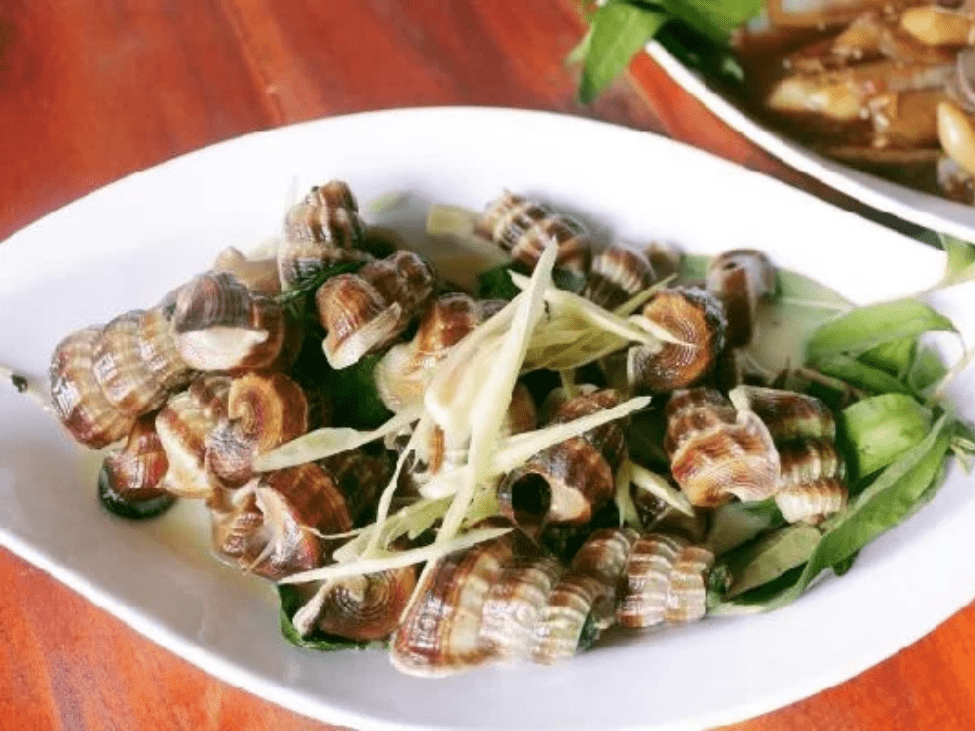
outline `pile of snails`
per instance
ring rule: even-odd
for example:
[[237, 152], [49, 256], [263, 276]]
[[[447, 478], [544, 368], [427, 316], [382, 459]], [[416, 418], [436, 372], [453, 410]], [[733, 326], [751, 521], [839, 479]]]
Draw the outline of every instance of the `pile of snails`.
[[[650, 397], [640, 420], [625, 414], [541, 449], [489, 477], [483, 513], [470, 516], [463, 529], [504, 528], [491, 537], [426, 562], [296, 583], [295, 576], [347, 561], [349, 546], [392, 509], [404, 514], [444, 502], [443, 484], [466, 468], [471, 435], [455, 432], [450, 421], [415, 417], [442, 365], [493, 322], [508, 302], [456, 290], [422, 256], [376, 242], [347, 184], [334, 180], [316, 188], [286, 214], [283, 240], [272, 257], [251, 259], [232, 249], [155, 305], [73, 333], [56, 346], [50, 369], [52, 400], [61, 422], [79, 444], [108, 450], [99, 479], [99, 495], [110, 510], [134, 519], [158, 515], [178, 498], [198, 499], [210, 517], [213, 552], [225, 562], [275, 582], [287, 580], [301, 602], [290, 619], [299, 636], [388, 641], [394, 666], [406, 672], [437, 677], [494, 661], [561, 661], [590, 645], [610, 626], [632, 629], [696, 621], [706, 615], [706, 590], [715, 556], [704, 542], [710, 512], [732, 501], [775, 501], [786, 521], [816, 523], [844, 508], [848, 491], [832, 411], [816, 398], [777, 388], [750, 368], [741, 351], [755, 338], [757, 313], [776, 293], [776, 270], [761, 252], [737, 249], [712, 258], [705, 282], [674, 284], [680, 255], [656, 244], [643, 253], [620, 246], [596, 247], [580, 222], [507, 192], [477, 216], [473, 234], [507, 252], [515, 273], [532, 274], [547, 248], [557, 246], [554, 267], [587, 303], [589, 318], [616, 328], [620, 346], [561, 373], [525, 365], [509, 395], [500, 432], [505, 445], [620, 407], [636, 396]], [[316, 429], [349, 427], [354, 415], [336, 407], [328, 375], [360, 366], [372, 357], [375, 392], [398, 426], [319, 459], [268, 471], [261, 459]], [[377, 556], [436, 545], [442, 512], [414, 531], [400, 531]], [[656, 429], [657, 456], [638, 455], [630, 447], [636, 429]], [[659, 493], [639, 487], [636, 474], [657, 474]]]

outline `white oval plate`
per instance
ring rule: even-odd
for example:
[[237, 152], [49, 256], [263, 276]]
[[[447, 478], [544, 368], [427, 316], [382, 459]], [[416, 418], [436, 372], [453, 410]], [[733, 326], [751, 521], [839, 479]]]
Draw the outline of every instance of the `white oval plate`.
[[952, 234], [967, 241], [975, 241], [975, 208], [903, 186], [824, 157], [761, 125], [726, 98], [708, 87], [701, 77], [686, 67], [657, 42], [651, 41], [645, 50], [677, 84], [700, 101], [721, 120], [785, 163], [856, 199], [873, 208], [893, 215], [937, 232]]
[[[560, 667], [491, 669], [443, 680], [421, 680], [397, 674], [380, 651], [320, 653], [295, 649], [279, 636], [276, 602], [269, 585], [219, 564], [209, 556], [201, 505], [185, 502], [159, 521], [133, 525], [101, 512], [93, 490], [99, 458], [74, 446], [48, 416], [11, 389], [0, 390], [0, 541], [152, 639], [226, 681], [309, 716], [355, 728], [548, 729], [695, 729], [757, 715], [846, 679], [922, 636], [971, 599], [975, 588], [975, 493], [970, 480], [955, 469], [936, 501], [864, 551], [854, 570], [841, 579], [826, 581], [793, 606], [767, 615], [713, 620], [592, 651]], [[392, 191], [409, 191], [417, 201], [442, 201], [479, 208], [506, 186], [583, 214], [600, 236], [611, 230], [627, 241], [669, 240], [703, 252], [746, 246], [768, 250], [779, 265], [808, 273], [857, 300], [875, 300], [922, 288], [939, 278], [944, 256], [794, 189], [666, 139], [592, 121], [533, 112], [476, 109], [431, 109], [374, 113], [335, 118], [242, 137], [183, 157], [114, 183], [30, 225], [0, 246], [0, 361], [37, 377], [45, 372], [51, 350], [64, 333], [155, 301], [171, 287], [207, 266], [215, 252], [229, 244], [244, 248], [278, 233], [285, 206], [297, 192], [331, 177], [347, 179], [362, 202]], [[957, 288], [939, 303], [968, 332], [975, 331], [975, 309], [962, 307], [974, 293]], [[385, 214], [386, 221], [422, 229], [422, 204]], [[962, 405], [971, 413], [975, 386], [970, 379], [959, 385]]]

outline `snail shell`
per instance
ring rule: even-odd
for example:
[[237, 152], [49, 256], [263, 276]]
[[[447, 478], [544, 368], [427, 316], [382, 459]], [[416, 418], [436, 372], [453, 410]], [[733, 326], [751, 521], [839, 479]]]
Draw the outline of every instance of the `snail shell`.
[[50, 369], [51, 397], [54, 409], [62, 423], [76, 440], [92, 448], [101, 448], [124, 437], [130, 430], [135, 420], [134, 416], [122, 412], [110, 403], [95, 380], [93, 372], [94, 348], [101, 330], [97, 327], [90, 327], [71, 334], [60, 342], [53, 353]]
[[169, 507], [175, 500], [174, 496], [159, 488], [159, 483], [169, 467], [165, 452], [155, 429], [155, 414], [148, 414], [136, 420], [121, 451], [109, 455], [105, 458], [99, 478], [99, 490], [102, 501], [111, 511], [124, 517], [141, 518], [159, 514]]
[[276, 258], [250, 259], [237, 249], [233, 247], [229, 247], [218, 254], [212, 267], [212, 272], [229, 274], [245, 285], [249, 290], [268, 296], [272, 296], [281, 293], [281, 283], [278, 272], [278, 266]]
[[194, 368], [205, 371], [227, 371], [280, 368], [287, 367], [298, 354], [300, 331], [286, 314], [285, 308], [273, 299], [250, 291], [247, 286], [228, 273], [203, 273], [187, 283], [178, 293], [173, 318], [177, 349], [184, 362]]
[[314, 277], [322, 270], [334, 264], [349, 261], [367, 261], [372, 257], [358, 249], [365, 235], [365, 226], [358, 213], [358, 204], [347, 184], [341, 181], [331, 181], [323, 185], [313, 187], [305, 199], [287, 212], [285, 220], [285, 241], [279, 246], [277, 262], [282, 289], [293, 288]]
[[655, 279], [655, 272], [646, 256], [623, 247], [611, 247], [594, 255], [583, 295], [605, 309], [612, 310], [621, 305], [633, 296], [651, 286]]
[[671, 474], [693, 505], [717, 506], [733, 496], [743, 501], [764, 499], [776, 493], [780, 470], [779, 456], [768, 429], [756, 413], [742, 408], [734, 414], [719, 393], [701, 389], [676, 391], [667, 406], [668, 425], [665, 448], [671, 461]]
[[548, 664], [570, 658], [593, 642], [601, 632], [612, 624], [615, 618], [617, 588], [630, 551], [638, 534], [629, 528], [617, 529], [603, 529], [595, 531], [579, 550], [567, 570], [553, 589], [536, 625], [533, 658], [536, 662]]
[[776, 269], [765, 253], [755, 250], [738, 249], [727, 251], [713, 258], [709, 263], [706, 284], [707, 290], [715, 295], [723, 304], [727, 322], [726, 345], [731, 348], [745, 347], [752, 340], [759, 301], [774, 294], [777, 288]]
[[354, 527], [371, 522], [375, 510], [379, 495], [391, 478], [395, 468], [388, 452], [383, 450], [373, 453], [361, 448], [338, 453], [320, 461], [319, 465], [330, 475], [345, 499]]
[[200, 376], [195, 379], [187, 390], [172, 397], [154, 419], [156, 432], [166, 453], [168, 468], [160, 483], [161, 488], [175, 495], [187, 497], [209, 497], [217, 486], [215, 479], [206, 467], [206, 437], [227, 415], [227, 403], [231, 379], [224, 376]]
[[803, 522], [817, 524], [827, 516], [840, 511], [845, 507], [849, 491], [845, 483], [846, 471], [845, 461], [832, 440], [811, 438], [779, 445], [781, 464], [780, 487], [774, 499], [787, 523]]
[[394, 631], [414, 589], [416, 581], [416, 567], [411, 566], [377, 573], [348, 577], [322, 584], [310, 601], [297, 610], [292, 622], [300, 634], [305, 637], [316, 631], [360, 642], [383, 640]]
[[643, 251], [653, 270], [658, 281], [663, 281], [669, 277], [679, 275], [681, 268], [683, 255], [680, 249], [673, 245], [660, 242], [651, 242]]
[[631, 390], [638, 392], [660, 393], [690, 386], [702, 378], [713, 365], [718, 354], [724, 347], [725, 318], [720, 304], [713, 295], [699, 289], [674, 288], [662, 290], [654, 295], [644, 307], [641, 315], [666, 329], [686, 344], [663, 343], [659, 346], [639, 346], [630, 348], [627, 355], [627, 377]]
[[492, 657], [492, 647], [482, 639], [480, 630], [483, 608], [487, 595], [513, 554], [513, 538], [507, 534], [495, 540], [479, 544], [469, 549], [453, 553], [437, 561], [426, 573], [415, 600], [407, 609], [391, 643], [391, 661], [396, 668], [410, 674], [431, 677], [444, 676], [479, 665]]
[[511, 254], [513, 260], [529, 271], [533, 270], [547, 242], [554, 239], [559, 248], [555, 267], [584, 278], [589, 266], [591, 244], [588, 235], [578, 222], [568, 217], [554, 213], [546, 206], [530, 201], [506, 191], [501, 197], [489, 204], [476, 227], [477, 232]]
[[434, 272], [422, 258], [412, 252], [400, 251], [384, 259], [367, 264], [355, 274], [340, 274], [328, 279], [316, 292], [316, 303], [321, 323], [327, 334], [322, 346], [329, 363], [333, 368], [340, 369], [356, 363], [363, 355], [387, 345], [399, 336], [433, 293]]
[[617, 611], [617, 620], [623, 627], [642, 628], [664, 623], [686, 623], [700, 619], [706, 614], [706, 587], [708, 574], [714, 562], [713, 553], [679, 538], [653, 532], [635, 541], [626, 565], [624, 587]]
[[468, 295], [461, 293], [449, 293], [440, 296], [429, 304], [421, 317], [417, 332], [410, 342], [392, 346], [373, 371], [377, 390], [383, 402], [390, 410], [397, 412], [411, 404], [420, 403], [434, 368], [446, 355], [450, 348], [475, 329], [485, 319], [481, 304]]
[[235, 563], [243, 569], [272, 580], [322, 565], [327, 556], [330, 544], [319, 536], [347, 532], [352, 526], [345, 501], [329, 475], [315, 464], [309, 463], [268, 473], [231, 495], [225, 490], [218, 490], [210, 504], [214, 545], [218, 555]]
[[482, 612], [481, 639], [490, 648], [494, 656], [502, 660], [528, 660], [535, 646], [535, 630], [550, 594], [564, 570], [558, 561], [550, 557], [516, 556], [506, 565], [489, 591], [485, 600]]
[[228, 487], [240, 487], [253, 476], [252, 464], [257, 457], [306, 433], [309, 427], [309, 406], [301, 386], [282, 373], [265, 374], [249, 373], [233, 380], [228, 393], [227, 416], [206, 437], [206, 462], [209, 469]]
[[[538, 453], [508, 475], [498, 486], [497, 494], [501, 513], [530, 533], [538, 533], [546, 523], [586, 524], [591, 519], [593, 512], [615, 494], [614, 472], [625, 454], [625, 420], [618, 420], [589, 431], [578, 437], [571, 438]], [[579, 396], [564, 403], [556, 411], [551, 422], [558, 423], [572, 420], [618, 404], [621, 400], [615, 391], [605, 390]]]
[[836, 428], [835, 419], [829, 408], [821, 401], [813, 397], [789, 391], [755, 386], [742, 385], [730, 392], [729, 396], [739, 408], [747, 408], [756, 413], [766, 425], [776, 443], [811, 438], [823, 438], [835, 441]]

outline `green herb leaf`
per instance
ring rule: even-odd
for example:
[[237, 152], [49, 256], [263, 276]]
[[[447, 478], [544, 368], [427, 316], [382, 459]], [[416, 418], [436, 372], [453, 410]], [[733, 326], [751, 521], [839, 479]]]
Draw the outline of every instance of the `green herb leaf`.
[[593, 17], [588, 51], [586, 55], [578, 93], [580, 102], [589, 103], [619, 74], [624, 71], [632, 57], [644, 47], [668, 19], [667, 15], [659, 10], [627, 2], [611, 0], [599, 8]]
[[946, 269], [939, 286], [949, 286], [967, 281], [975, 278], [975, 245], [950, 235], [944, 234], [939, 234], [941, 244], [947, 255]]
[[844, 409], [841, 416], [844, 433], [850, 445], [849, 453], [853, 456], [855, 474], [861, 477], [866, 476], [886, 466], [895, 460], [905, 451], [922, 441], [929, 432], [932, 418], [931, 411], [907, 395], [891, 393], [862, 400]]
[[879, 394], [892, 393], [913, 394], [912, 389], [897, 378], [884, 370], [876, 368], [843, 354], [834, 354], [818, 361], [816, 367], [822, 373], [842, 380], [850, 385], [865, 391]]
[[274, 296], [274, 300], [281, 304], [290, 304], [316, 292], [321, 285], [330, 278], [339, 274], [354, 272], [358, 271], [364, 264], [363, 262], [341, 262], [321, 270], [313, 276], [303, 281], [296, 287], [284, 291]]
[[665, 8], [677, 19], [685, 23], [711, 40], [722, 43], [727, 42], [731, 32], [747, 20], [760, 12], [764, 0], [659, 0], [660, 4]]
[[732, 502], [715, 509], [712, 515], [705, 545], [716, 556], [720, 556], [748, 542], [760, 534], [784, 524], [784, 519], [773, 498], [757, 502]]
[[831, 567], [836, 576], [841, 576], [848, 572], [853, 566], [859, 555], [859, 550]]
[[729, 599], [775, 580], [793, 568], [804, 565], [814, 553], [822, 537], [818, 529], [810, 525], [796, 524], [764, 535], [734, 551], [723, 562], [732, 578], [731, 585], [726, 594]]
[[279, 618], [282, 635], [292, 644], [299, 647], [324, 651], [355, 649], [363, 649], [369, 647], [386, 647], [383, 642], [359, 642], [314, 631], [309, 637], [302, 637], [294, 626], [292, 620], [295, 613], [300, 607], [302, 603], [300, 595], [296, 587], [289, 585], [277, 585], [280, 603]]
[[955, 331], [951, 321], [926, 304], [912, 299], [903, 299], [858, 308], [821, 326], [806, 345], [807, 356], [813, 365], [819, 360], [838, 353], [856, 355], [889, 341], [904, 337], [915, 336], [932, 330]]
[[380, 398], [375, 384], [374, 373], [375, 366], [382, 357], [381, 353], [363, 356], [356, 364], [340, 370], [330, 370], [324, 377], [327, 391], [331, 398], [337, 426], [349, 426], [353, 428], [366, 430], [377, 428], [392, 417], [392, 412], [388, 410]]
[[893, 375], [916, 393], [920, 393], [947, 375], [948, 369], [935, 352], [920, 343], [918, 337], [904, 337], [881, 344], [859, 355], [857, 359], [866, 364], [883, 370]]
[[510, 267], [506, 265], [483, 272], [478, 277], [477, 297], [481, 299], [502, 299], [510, 301], [522, 291], [515, 285], [510, 275]]

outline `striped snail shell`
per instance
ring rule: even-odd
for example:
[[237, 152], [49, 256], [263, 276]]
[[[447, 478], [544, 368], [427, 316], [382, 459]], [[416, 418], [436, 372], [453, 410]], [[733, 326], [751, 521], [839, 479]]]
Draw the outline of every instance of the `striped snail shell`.
[[366, 264], [355, 274], [342, 274], [329, 278], [316, 292], [316, 304], [321, 324], [327, 332], [323, 345], [323, 350], [330, 365], [337, 370], [354, 364], [364, 355], [387, 345], [403, 332], [412, 320], [423, 308], [433, 291], [435, 276], [429, 264], [413, 252], [399, 251], [387, 258]]
[[[497, 493], [501, 513], [530, 533], [536, 534], [548, 523], [586, 524], [600, 505], [611, 499], [615, 492], [614, 473], [625, 454], [625, 420], [617, 420], [543, 450], [527, 460], [525, 464], [509, 473], [498, 486]], [[609, 389], [578, 396], [565, 402], [556, 410], [551, 422], [558, 423], [572, 420], [617, 405], [620, 401], [619, 394]]]
[[187, 390], [172, 396], [155, 418], [156, 432], [166, 454], [168, 468], [160, 483], [161, 488], [177, 496], [200, 498], [209, 497], [218, 486], [218, 482], [206, 466], [206, 437], [227, 416], [227, 403], [231, 380], [228, 376], [197, 376]]
[[668, 423], [665, 448], [670, 459], [672, 476], [693, 505], [717, 506], [734, 496], [744, 501], [764, 499], [774, 494], [777, 488], [780, 468], [778, 452], [766, 426], [754, 412], [744, 409], [735, 410], [721, 394], [710, 389], [675, 390], [666, 408]]
[[657, 533], [644, 535], [634, 543], [624, 571], [624, 586], [617, 609], [617, 620], [623, 627], [642, 628], [664, 623], [684, 623], [698, 620], [706, 614], [706, 579], [715, 559], [712, 553], [681, 538]]
[[276, 258], [250, 259], [235, 247], [228, 247], [219, 253], [215, 259], [211, 269], [215, 273], [225, 273], [229, 274], [241, 282], [251, 291], [269, 296], [278, 295], [281, 291], [281, 285]]
[[348, 577], [321, 583], [309, 601], [298, 609], [293, 618], [293, 627], [305, 638], [315, 631], [360, 642], [384, 640], [395, 630], [416, 584], [416, 567], [409, 566], [376, 573]]
[[715, 295], [722, 303], [727, 321], [726, 339], [728, 347], [736, 348], [745, 346], [752, 341], [759, 302], [775, 293], [777, 286], [775, 267], [765, 253], [755, 250], [738, 249], [724, 252], [709, 261], [706, 283], [707, 290]]
[[813, 397], [789, 391], [755, 386], [742, 385], [729, 392], [729, 397], [741, 408], [747, 408], [755, 412], [766, 425], [774, 440], [778, 443], [797, 439], [820, 438], [835, 439], [836, 429], [835, 419], [829, 408], [821, 401]]
[[475, 228], [478, 233], [508, 252], [516, 263], [529, 272], [533, 270], [547, 242], [553, 239], [559, 247], [555, 267], [584, 278], [589, 267], [591, 242], [587, 233], [580, 223], [566, 216], [554, 213], [548, 207], [507, 192], [487, 206]]
[[651, 286], [656, 278], [654, 270], [645, 255], [622, 247], [609, 247], [593, 257], [586, 284], [582, 294], [601, 307], [612, 310], [621, 305], [633, 296]]
[[390, 657], [394, 666], [403, 672], [426, 677], [440, 677], [472, 668], [489, 660], [493, 654], [492, 647], [482, 639], [480, 631], [484, 603], [489, 591], [514, 553], [514, 539], [510, 533], [440, 559], [427, 571], [414, 602], [408, 607], [392, 639]]
[[714, 296], [700, 289], [674, 288], [658, 291], [645, 305], [642, 316], [663, 327], [686, 344], [665, 342], [657, 346], [632, 346], [627, 353], [627, 377], [631, 390], [636, 392], [662, 393], [690, 386], [702, 379], [712, 367], [718, 354], [724, 348], [726, 320], [720, 304]]
[[346, 183], [333, 180], [323, 185], [313, 187], [304, 200], [291, 208], [285, 218], [285, 241], [278, 247], [277, 262], [282, 289], [294, 288], [313, 278], [325, 268], [343, 262], [364, 262], [372, 258], [365, 252], [358, 250], [365, 233], [365, 226], [358, 213], [357, 201]]
[[251, 291], [245, 284], [229, 274], [208, 272], [194, 278], [181, 289], [177, 295], [173, 318], [176, 346], [182, 359], [193, 368], [205, 371], [230, 371], [285, 368], [297, 357], [301, 335], [300, 330], [288, 315], [284, 307], [273, 299]]
[[313, 462], [267, 473], [237, 491], [217, 490], [209, 502], [211, 514], [213, 544], [219, 556], [236, 564], [243, 569], [272, 580], [277, 580], [287, 575], [321, 566], [328, 557], [330, 544], [320, 536], [347, 532], [352, 526], [345, 501], [330, 476]]
[[450, 348], [475, 329], [485, 318], [481, 304], [465, 293], [446, 293], [430, 302], [422, 314], [416, 334], [408, 343], [394, 345], [376, 365], [374, 375], [377, 390], [384, 404], [392, 411], [398, 412], [408, 405], [420, 402], [434, 368], [447, 354]]
[[298, 384], [282, 373], [248, 373], [233, 380], [229, 389], [226, 417], [206, 436], [206, 465], [227, 487], [239, 487], [253, 477], [252, 463], [259, 456], [306, 433], [309, 427], [309, 407], [304, 392]]
[[571, 658], [581, 649], [585, 649], [595, 641], [603, 630], [612, 625], [615, 620], [617, 588], [633, 544], [638, 534], [629, 528], [596, 530], [577, 552], [568, 569], [553, 588], [541, 613], [535, 631], [535, 643], [532, 656], [536, 662], [547, 664]]
[[163, 512], [173, 504], [175, 497], [158, 486], [168, 468], [168, 463], [164, 449], [155, 429], [155, 414], [147, 414], [135, 421], [123, 448], [105, 457], [99, 477], [99, 493], [102, 504], [113, 513], [130, 518], [143, 518], [155, 516]]
[[389, 482], [394, 470], [394, 465], [389, 453], [385, 450], [368, 451], [363, 448], [341, 452], [319, 461], [319, 465], [330, 475], [345, 499], [354, 526], [361, 526], [372, 521], [379, 495]]

